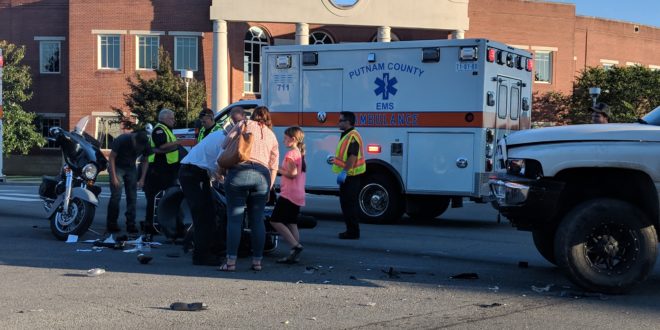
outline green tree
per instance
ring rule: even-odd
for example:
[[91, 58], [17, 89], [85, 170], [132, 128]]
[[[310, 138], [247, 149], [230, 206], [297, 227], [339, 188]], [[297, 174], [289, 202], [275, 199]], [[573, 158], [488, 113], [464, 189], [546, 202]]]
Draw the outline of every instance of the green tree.
[[32, 81], [29, 66], [21, 64], [25, 54], [25, 46], [17, 46], [6, 41], [0, 39], [0, 47], [3, 51], [4, 62], [5, 62], [3, 74], [3, 108], [4, 112], [3, 125], [3, 149], [6, 154], [15, 153], [27, 154], [34, 147], [41, 147], [45, 142], [45, 140], [34, 123], [36, 119], [37, 115], [34, 113], [24, 111], [22, 107], [23, 103], [28, 101], [32, 98], [33, 94], [31, 90]]
[[612, 113], [610, 122], [633, 122], [655, 108], [660, 105], [660, 71], [655, 71], [639, 66], [619, 67], [615, 66], [607, 70], [601, 67], [594, 67], [588, 68], [580, 73], [575, 80], [572, 94], [565, 94], [553, 91], [541, 94], [535, 92], [533, 106], [533, 121], [538, 122], [550, 123], [558, 125], [588, 123], [591, 119], [590, 109], [592, 102], [589, 92], [589, 87], [600, 87], [602, 92], [597, 101], [607, 103]]
[[161, 47], [159, 51], [159, 67], [155, 69], [156, 77], [151, 79], [146, 79], [137, 72], [134, 81], [130, 76], [127, 80], [130, 92], [124, 95], [125, 105], [133, 115], [125, 115], [125, 109], [117, 107], [111, 107], [118, 114], [118, 119], [126, 128], [141, 129], [147, 123], [156, 124], [158, 113], [162, 108], [169, 108], [175, 112], [177, 127], [185, 127], [196, 118], [204, 105], [206, 97], [204, 81], [194, 80], [190, 82], [188, 91], [189, 95], [189, 112], [186, 111], [186, 92], [185, 83], [181, 77], [174, 74], [172, 63], [169, 53]]

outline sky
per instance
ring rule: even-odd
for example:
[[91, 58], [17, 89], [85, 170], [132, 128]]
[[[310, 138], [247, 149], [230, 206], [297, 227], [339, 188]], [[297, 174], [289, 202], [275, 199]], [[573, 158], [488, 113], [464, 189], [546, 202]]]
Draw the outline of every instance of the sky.
[[609, 19], [619, 20], [653, 26], [660, 28], [660, 0], [555, 0], [554, 2], [572, 3], [576, 5], [576, 14], [584, 16], [594, 16]]
[[[549, 0], [552, 2], [572, 3], [576, 5], [576, 14], [584, 16], [594, 16], [602, 18], [626, 21], [660, 28], [660, 0]], [[355, 2], [355, 0], [333, 0], [339, 4], [350, 4]]]

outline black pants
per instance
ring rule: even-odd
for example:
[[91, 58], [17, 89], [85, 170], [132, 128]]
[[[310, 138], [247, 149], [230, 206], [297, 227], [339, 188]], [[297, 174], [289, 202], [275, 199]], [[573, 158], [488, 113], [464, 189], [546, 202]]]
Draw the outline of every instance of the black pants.
[[358, 203], [360, 184], [361, 174], [356, 176], [348, 176], [343, 184], [340, 185], [339, 198], [340, 196], [340, 203], [346, 226], [346, 233], [351, 234], [360, 235], [359, 222]]
[[178, 171], [178, 167], [173, 166], [167, 169], [149, 168], [148, 171], [144, 190], [147, 201], [146, 212], [146, 225], [153, 225], [154, 209], [154, 198], [159, 192], [169, 187], [177, 185]]
[[224, 237], [220, 237], [220, 232], [216, 222], [216, 212], [210, 185], [210, 180], [207, 171], [197, 166], [186, 164], [182, 164], [179, 173], [179, 181], [192, 216], [194, 232], [193, 234], [194, 246], [193, 259], [198, 259], [202, 260], [211, 256], [220, 256], [224, 246]]
[[111, 183], [110, 186], [111, 196], [108, 204], [107, 215], [107, 225], [116, 224], [118, 220], [120, 207], [120, 202], [122, 194], [122, 186], [124, 187], [126, 196], [126, 213], [125, 211], [126, 225], [135, 224], [136, 214], [137, 178], [137, 171], [135, 167], [124, 168], [116, 167], [115, 172], [119, 182], [119, 187], [114, 187]]

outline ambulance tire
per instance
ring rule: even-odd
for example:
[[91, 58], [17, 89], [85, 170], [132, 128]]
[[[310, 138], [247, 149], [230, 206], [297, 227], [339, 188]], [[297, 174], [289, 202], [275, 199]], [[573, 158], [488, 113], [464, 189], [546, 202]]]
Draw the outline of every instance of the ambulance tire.
[[427, 195], [420, 196], [407, 196], [407, 208], [406, 212], [411, 219], [418, 220], [432, 220], [444, 213], [448, 209], [450, 201], [450, 197]]
[[365, 223], [382, 224], [394, 223], [399, 221], [404, 211], [404, 207], [403, 200], [400, 188], [390, 176], [379, 172], [375, 172], [366, 174], [361, 183], [361, 188], [358, 197], [358, 210], [360, 217]]

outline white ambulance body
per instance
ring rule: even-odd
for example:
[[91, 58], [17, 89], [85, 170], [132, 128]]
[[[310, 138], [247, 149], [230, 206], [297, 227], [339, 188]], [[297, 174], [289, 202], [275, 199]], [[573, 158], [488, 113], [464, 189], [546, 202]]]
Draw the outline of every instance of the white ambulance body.
[[[264, 47], [262, 58], [263, 103], [271, 110], [277, 136], [281, 141], [285, 127], [298, 125], [305, 131], [307, 174], [306, 190], [310, 193], [325, 194], [338, 194], [336, 176], [326, 162], [327, 157], [334, 154], [340, 135], [337, 125], [340, 111], [350, 111], [356, 114], [356, 127], [363, 138], [367, 169], [362, 181], [359, 204], [362, 217], [369, 222], [397, 221], [405, 211], [412, 217], [434, 218], [445, 211], [451, 197], [466, 197], [483, 202], [489, 197], [488, 178], [492, 170], [492, 160], [496, 140], [511, 130], [530, 128], [532, 63], [531, 53], [484, 39], [462, 39], [377, 43], [359, 43], [324, 45]], [[287, 149], [281, 145], [282, 156]]]

